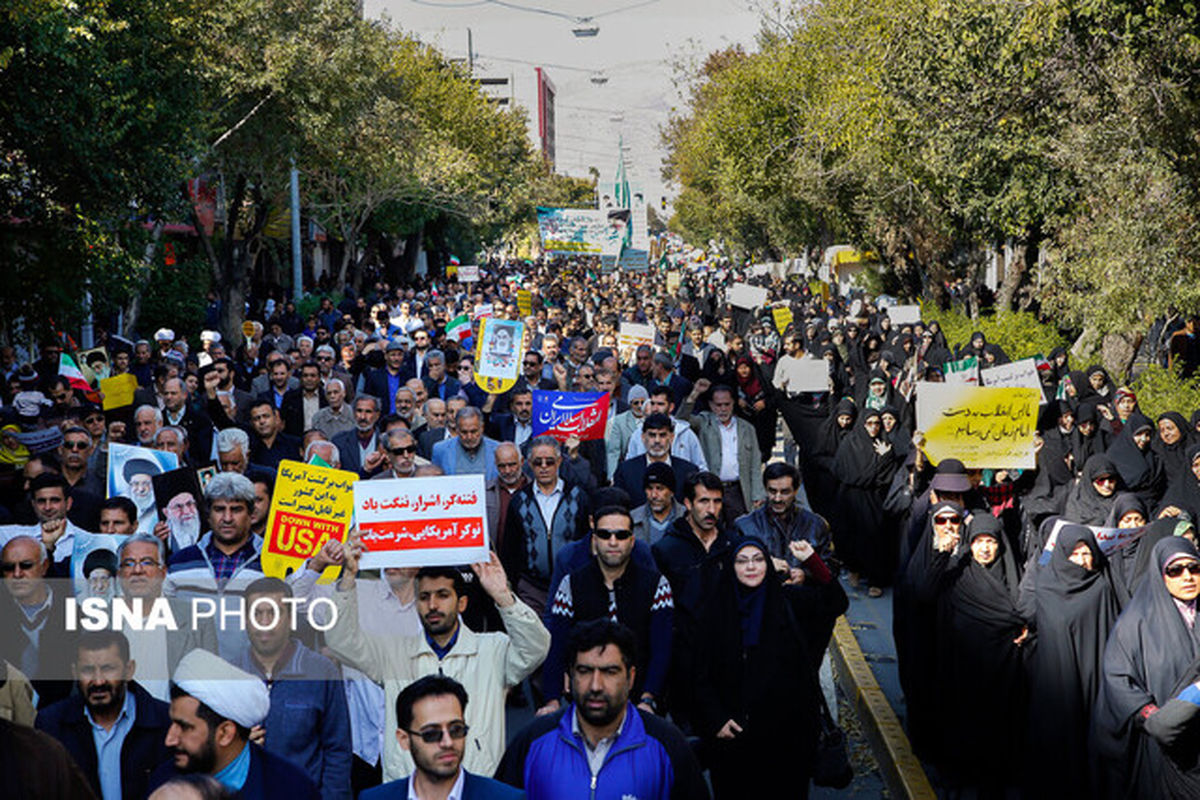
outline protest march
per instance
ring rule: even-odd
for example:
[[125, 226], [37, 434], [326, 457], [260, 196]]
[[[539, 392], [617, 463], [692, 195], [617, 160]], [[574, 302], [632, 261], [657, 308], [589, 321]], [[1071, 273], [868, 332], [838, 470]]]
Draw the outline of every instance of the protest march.
[[[659, 266], [645, 271], [604, 270], [593, 256], [547, 256], [539, 263], [482, 262], [467, 281], [431, 277], [321, 300], [319, 312], [303, 319], [290, 302], [254, 301], [243, 336], [165, 328], [135, 342], [101, 332], [102, 372], [56, 337], [26, 361], [6, 348], [2, 556], [6, 717], [60, 740], [84, 796], [145, 797], [173, 781], [206, 777], [241, 796], [353, 797], [390, 781], [480, 775], [537, 796], [573, 796], [573, 768], [557, 770], [558, 728], [653, 741], [653, 747], [600, 777], [650, 796], [740, 796], [768, 791], [774, 776], [748, 777], [739, 761], [762, 752], [789, 764], [792, 782], [846, 785], [829, 763], [821, 672], [836, 621], [852, 602], [890, 605], [906, 740], [940, 788], [983, 796], [1195, 795], [1200, 652], [1191, 631], [1200, 580], [1200, 411], [1184, 407], [1146, 416], [1134, 391], [1096, 365], [1078, 369], [1067, 351], [1010, 354], [979, 332], [951, 342], [928, 304], [890, 318], [897, 305], [802, 274], [765, 275], [666, 245]], [[411, 726], [442, 713], [450, 730]]]

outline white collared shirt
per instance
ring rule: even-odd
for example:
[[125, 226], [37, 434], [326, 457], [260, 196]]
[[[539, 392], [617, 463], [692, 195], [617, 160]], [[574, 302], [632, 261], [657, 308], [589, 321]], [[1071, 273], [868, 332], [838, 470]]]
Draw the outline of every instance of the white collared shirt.
[[718, 428], [721, 440], [721, 451], [719, 473], [719, 478], [724, 482], [739, 480], [738, 453], [738, 442], [737, 419], [732, 417], [728, 424], [721, 424], [718, 420]]
[[[465, 783], [465, 772], [460, 765], [459, 773], [454, 785], [446, 796], [446, 800], [462, 800]], [[409, 779], [407, 800], [423, 800], [416, 794], [415, 787], [415, 772]]]
[[532, 432], [532, 427], [531, 423], [522, 423], [514, 419], [514, 438], [513, 442], [518, 448], [526, 441], [531, 438]]
[[548, 494], [544, 492], [538, 484], [534, 484], [533, 493], [547, 530], [551, 528], [555, 513], [564, 493], [564, 481], [559, 477], [553, 491]]

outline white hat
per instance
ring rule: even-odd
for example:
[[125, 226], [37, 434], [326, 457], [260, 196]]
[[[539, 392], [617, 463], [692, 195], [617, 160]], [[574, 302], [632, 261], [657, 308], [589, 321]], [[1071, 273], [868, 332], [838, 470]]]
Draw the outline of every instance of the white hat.
[[210, 330], [205, 330], [201, 332], [200, 337], [201, 341], [210, 341], [215, 343], [221, 341], [221, 335], [219, 332]]
[[161, 328], [155, 333], [154, 338], [157, 341], [166, 341], [173, 342], [175, 339], [175, 334], [171, 329]]
[[182, 690], [206, 705], [219, 715], [248, 729], [260, 723], [267, 717], [270, 706], [270, 694], [264, 681], [244, 671], [206, 650], [194, 649], [181, 659], [175, 671], [174, 682]]

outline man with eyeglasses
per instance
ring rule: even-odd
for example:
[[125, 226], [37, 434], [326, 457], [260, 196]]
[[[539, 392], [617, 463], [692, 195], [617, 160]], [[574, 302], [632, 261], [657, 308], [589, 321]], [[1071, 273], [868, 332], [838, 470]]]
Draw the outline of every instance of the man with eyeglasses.
[[387, 455], [390, 468], [381, 472], [370, 479], [374, 480], [415, 477], [419, 459], [424, 465], [430, 462], [418, 457], [416, 443], [411, 433], [402, 427], [398, 427], [388, 430], [383, 437], [383, 447]]
[[634, 632], [638, 646], [633, 695], [639, 698], [638, 707], [656, 713], [655, 698], [662, 695], [669, 667], [672, 642], [674, 605], [669, 582], [660, 572], [632, 558], [635, 542], [632, 516], [621, 506], [606, 506], [595, 513], [591, 538], [594, 555], [589, 563], [568, 573], [559, 583], [545, 618], [552, 638], [550, 651], [543, 668], [543, 694], [549, 700], [537, 711], [538, 715], [553, 713], [561, 707], [559, 697], [564, 691], [566, 643], [575, 624], [595, 619], [614, 619]]
[[[193, 649], [200, 648], [216, 653], [219, 649], [214, 619], [203, 617], [193, 622], [191, 605], [181, 599], [169, 598], [168, 603], [174, 619], [179, 623], [177, 630], [168, 630], [162, 626], [126, 630], [132, 657], [138, 663], [138, 682], [156, 699], [170, 702], [169, 680], [180, 660]], [[150, 615], [157, 600], [163, 596], [163, 584], [167, 573], [165, 548], [162, 542], [152, 535], [137, 533], [120, 540], [117, 546], [117, 580], [121, 593], [135, 613], [139, 611], [144, 619]]]
[[429, 675], [412, 682], [398, 695], [395, 706], [397, 725], [395, 737], [400, 746], [412, 756], [415, 769], [410, 777], [396, 780], [362, 793], [359, 800], [440, 800], [444, 798], [476, 798], [480, 800], [517, 800], [525, 794], [490, 778], [467, 772], [462, 766], [470, 729], [464, 719], [469, 696], [461, 683], [442, 675]]
[[413, 378], [425, 378], [429, 372], [427, 362], [430, 351], [431, 342], [429, 333], [422, 327], [410, 333], [414, 347], [408, 354], [403, 365], [402, 372], [405, 380]]
[[539, 436], [530, 443], [529, 460], [535, 482], [513, 494], [506, 514], [500, 554], [508, 574], [513, 576], [518, 596], [540, 614], [545, 607], [556, 556], [567, 544], [585, 538], [589, 528], [590, 503], [586, 493], [579, 485], [566, 483], [560, 476], [561, 453], [558, 441], [549, 436]]
[[62, 580], [52, 586], [49, 579], [52, 563], [45, 544], [39, 539], [26, 535], [19, 535], [9, 539], [0, 551], [0, 572], [6, 595], [0, 599], [0, 657], [17, 667], [32, 683], [39, 696], [38, 709], [43, 708], [68, 695], [71, 689], [70, 676], [65, 666], [70, 664], [71, 640], [65, 622], [65, 602], [70, 593], [70, 587]]
[[[71, 515], [72, 519], [89, 527], [94, 523], [94, 515], [101, 498], [107, 496], [105, 472], [100, 469], [102, 465], [93, 458], [94, 442], [89, 432], [81, 426], [70, 426], [64, 430], [58, 452], [62, 475], [69, 488], [69, 494], [79, 506]], [[107, 467], [107, 458], [102, 466]]]

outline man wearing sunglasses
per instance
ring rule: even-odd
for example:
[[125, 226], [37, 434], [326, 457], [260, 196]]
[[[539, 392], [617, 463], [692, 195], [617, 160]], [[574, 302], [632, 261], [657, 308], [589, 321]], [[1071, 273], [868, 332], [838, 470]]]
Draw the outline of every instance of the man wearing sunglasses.
[[674, 607], [670, 585], [658, 571], [632, 558], [635, 542], [632, 517], [625, 508], [613, 505], [599, 509], [594, 516], [595, 526], [591, 534], [593, 557], [590, 562], [564, 576], [544, 617], [552, 638], [550, 651], [543, 669], [543, 693], [550, 700], [537, 711], [540, 716], [560, 709], [559, 697], [564, 691], [566, 642], [576, 624], [595, 619], [614, 617], [633, 631], [637, 639], [636, 678], [633, 689], [639, 708], [656, 713], [655, 697], [661, 696], [668, 671], [671, 650]]
[[396, 707], [397, 728], [395, 735], [401, 747], [410, 753], [416, 769], [412, 775], [366, 791], [361, 796], [361, 800], [404, 800], [413, 797], [423, 800], [431, 798], [477, 798], [481, 800], [516, 800], [525, 796], [522, 792], [492, 779], [467, 772], [462, 765], [469, 727], [464, 720], [468, 697], [465, 688], [452, 678], [440, 675], [427, 675], [410, 684], [397, 696]]
[[411, 433], [404, 428], [396, 427], [386, 432], [383, 438], [383, 445], [391, 468], [373, 476], [372, 480], [399, 478], [410, 478], [415, 476], [419, 461], [422, 466], [429, 463], [426, 459], [420, 458], [417, 454], [417, 445]]
[[39, 697], [38, 708], [43, 708], [68, 695], [72, 687], [69, 666], [73, 660], [72, 637], [65, 629], [65, 601], [71, 590], [67, 581], [58, 581], [53, 586], [47, 578], [51, 575], [52, 562], [45, 545], [33, 536], [19, 535], [10, 539], [0, 551], [0, 575], [5, 589], [0, 595], [0, 656], [11, 663], [30, 679]]

